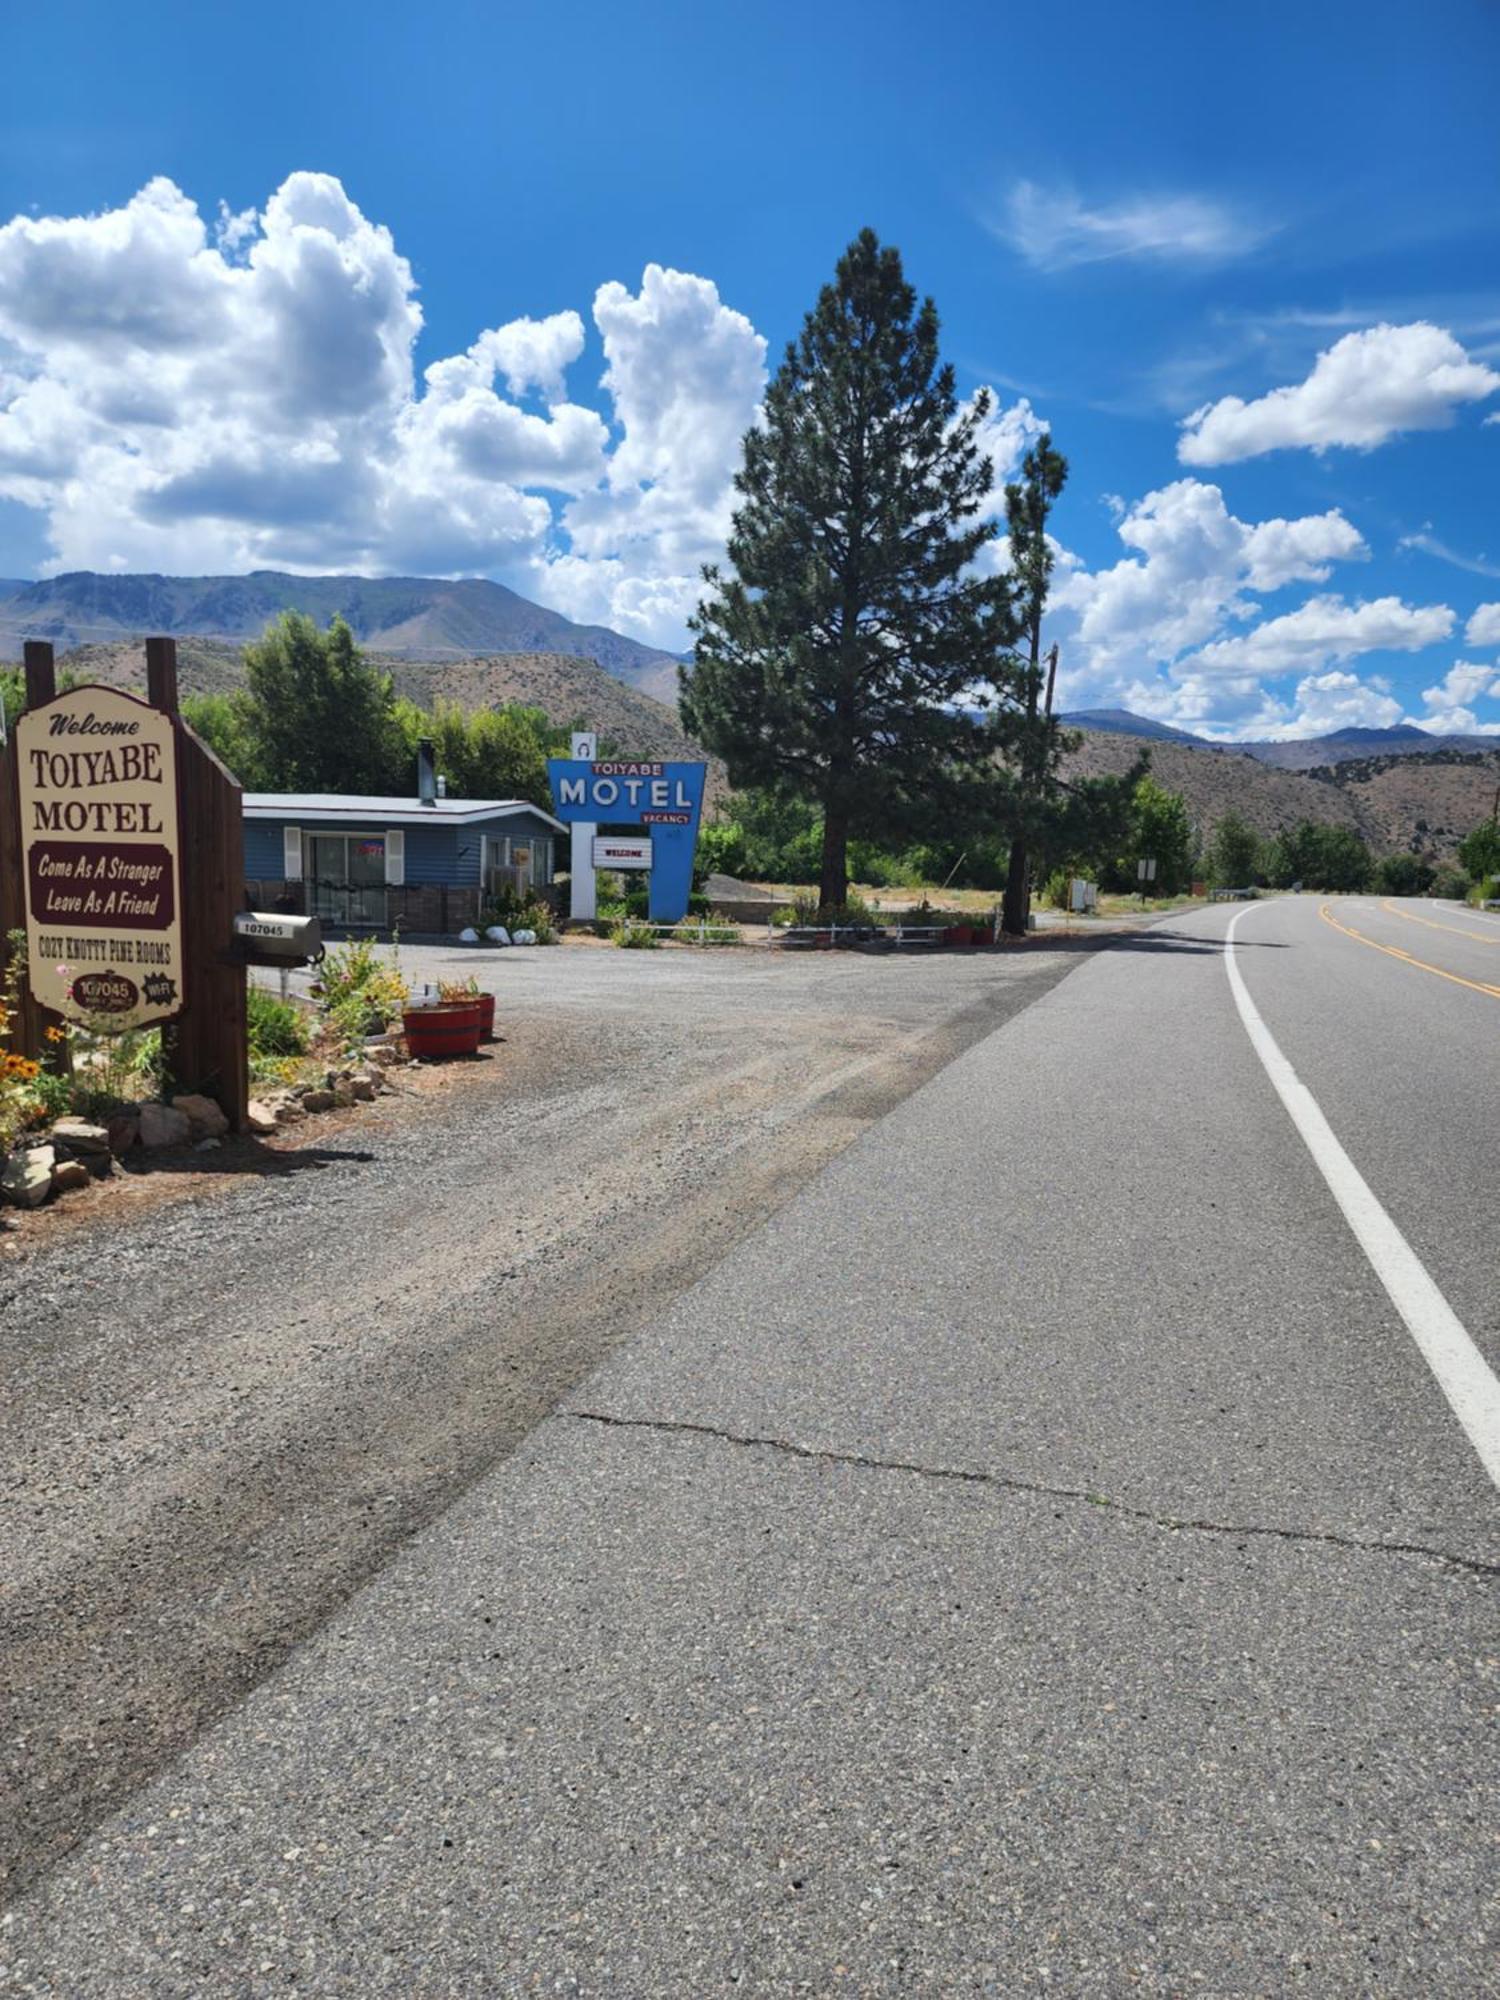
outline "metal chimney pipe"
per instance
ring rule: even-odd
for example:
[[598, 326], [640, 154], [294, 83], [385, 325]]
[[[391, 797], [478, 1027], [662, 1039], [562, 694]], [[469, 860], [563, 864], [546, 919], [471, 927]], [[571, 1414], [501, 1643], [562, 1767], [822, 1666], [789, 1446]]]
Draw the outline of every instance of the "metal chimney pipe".
[[419, 802], [425, 805], [434, 805], [437, 794], [437, 784], [435, 764], [435, 748], [432, 739], [422, 738], [417, 743], [417, 789]]

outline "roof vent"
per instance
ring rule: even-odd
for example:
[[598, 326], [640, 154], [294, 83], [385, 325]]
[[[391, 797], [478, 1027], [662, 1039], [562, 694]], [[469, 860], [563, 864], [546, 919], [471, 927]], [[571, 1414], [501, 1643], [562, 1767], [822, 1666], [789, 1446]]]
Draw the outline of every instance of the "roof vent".
[[422, 738], [417, 743], [417, 795], [421, 804], [431, 806], [437, 798], [439, 782], [436, 775], [434, 745], [432, 739]]

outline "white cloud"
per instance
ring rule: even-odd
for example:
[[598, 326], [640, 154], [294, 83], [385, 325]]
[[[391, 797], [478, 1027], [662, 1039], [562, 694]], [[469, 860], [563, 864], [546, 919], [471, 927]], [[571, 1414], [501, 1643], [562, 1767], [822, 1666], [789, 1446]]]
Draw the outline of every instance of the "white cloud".
[[1183, 463], [1202, 466], [1230, 463], [1288, 447], [1305, 447], [1319, 453], [1335, 445], [1369, 449], [1402, 432], [1449, 428], [1460, 405], [1481, 400], [1500, 390], [1500, 374], [1468, 356], [1450, 332], [1424, 321], [1402, 326], [1384, 324], [1348, 334], [1320, 354], [1310, 375], [1300, 384], [1278, 388], [1250, 403], [1231, 395], [1186, 417], [1177, 452]]
[[1164, 196], [1138, 195], [1090, 207], [1068, 189], [1046, 189], [1024, 178], [1013, 187], [995, 231], [1039, 270], [1054, 271], [1090, 263], [1126, 258], [1174, 262], [1216, 263], [1247, 253], [1272, 233], [1266, 227], [1224, 205], [1191, 195]]
[[1427, 712], [1416, 719], [1422, 727], [1440, 733], [1491, 734], [1500, 733], [1500, 720], [1480, 721], [1471, 704], [1482, 698], [1500, 699], [1500, 667], [1458, 661], [1454, 663], [1440, 682], [1421, 691]]
[[1286, 740], [1321, 735], [1352, 727], [1389, 728], [1401, 721], [1401, 702], [1344, 670], [1334, 670], [1304, 677], [1298, 682], [1291, 714], [1284, 719], [1269, 721], [1263, 733], [1270, 738]]
[[1165, 663], [1212, 638], [1228, 620], [1250, 615], [1254, 604], [1243, 593], [1272, 591], [1294, 581], [1324, 582], [1334, 561], [1365, 557], [1368, 552], [1360, 533], [1335, 509], [1321, 515], [1248, 524], [1231, 515], [1217, 486], [1185, 478], [1149, 494], [1125, 512], [1116, 525], [1122, 542], [1137, 553], [1100, 572], [1077, 571], [1054, 584], [1054, 604], [1072, 613], [1087, 669], [1094, 675], [1147, 661]]
[[1465, 633], [1466, 642], [1471, 646], [1500, 646], [1500, 603], [1488, 603], [1478, 607], [1469, 618]]
[[1323, 666], [1375, 651], [1418, 651], [1451, 635], [1455, 620], [1453, 612], [1445, 606], [1411, 607], [1391, 596], [1351, 605], [1335, 594], [1311, 598], [1298, 610], [1267, 621], [1238, 636], [1215, 641], [1201, 648], [1189, 664], [1198, 674], [1274, 674]]
[[599, 411], [568, 400], [566, 376], [585, 351], [585, 322], [573, 309], [484, 329], [465, 352], [434, 361], [417, 381], [412, 354], [423, 322], [412, 271], [387, 230], [365, 217], [333, 176], [294, 172], [259, 210], [220, 211], [213, 228], [174, 184], [158, 178], [121, 208], [82, 218], [16, 218], [0, 230], [0, 495], [44, 512], [52, 551], [47, 567], [237, 572], [257, 567], [496, 573], [569, 609], [673, 648], [681, 646], [702, 563], [722, 548], [743, 431], [754, 421], [765, 379], [765, 341], [707, 280], [649, 265], [637, 294], [618, 282], [601, 286], [594, 304], [614, 431]]

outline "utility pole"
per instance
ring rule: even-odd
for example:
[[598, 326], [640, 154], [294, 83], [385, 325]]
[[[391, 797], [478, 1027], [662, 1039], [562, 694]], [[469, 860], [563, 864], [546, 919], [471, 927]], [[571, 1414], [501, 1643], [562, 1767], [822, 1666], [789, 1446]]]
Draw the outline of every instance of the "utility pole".
[[1045, 792], [1053, 732], [1052, 716], [1059, 649], [1055, 642], [1049, 652], [1044, 705], [1039, 704], [1042, 687], [1039, 617], [1032, 623], [1027, 691], [1027, 727], [1022, 769], [1022, 797], [1023, 827], [1012, 840], [1002, 914], [1001, 930], [1010, 935], [1024, 935], [1029, 929], [1031, 903], [1029, 846], [1023, 820], [1033, 803], [1039, 803]]

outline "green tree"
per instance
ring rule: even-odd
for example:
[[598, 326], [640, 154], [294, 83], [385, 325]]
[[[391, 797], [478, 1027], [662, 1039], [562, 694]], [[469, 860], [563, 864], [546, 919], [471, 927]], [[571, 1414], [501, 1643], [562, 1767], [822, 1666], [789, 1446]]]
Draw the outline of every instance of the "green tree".
[[269, 625], [263, 637], [245, 648], [249, 708], [247, 726], [269, 790], [379, 793], [409, 784], [390, 677], [369, 665], [357, 647], [348, 624], [336, 616], [325, 633], [305, 614], [287, 610]]
[[1111, 872], [1122, 887], [1133, 889], [1137, 883], [1136, 863], [1143, 857], [1154, 858], [1158, 865], [1154, 888], [1161, 895], [1179, 894], [1191, 884], [1194, 835], [1184, 796], [1169, 791], [1147, 775], [1137, 781], [1131, 797], [1128, 847]]
[[1044, 433], [1024, 457], [1021, 481], [1006, 484], [1006, 513], [1015, 610], [1026, 650], [1009, 677], [1020, 692], [1014, 709], [1001, 708], [996, 728], [1015, 775], [1005, 789], [1011, 845], [1000, 927], [1008, 934], [1023, 936], [1029, 926], [1031, 847], [1046, 839], [1048, 803], [1061, 754], [1075, 739], [1065, 738], [1052, 714], [1052, 677], [1056, 661], [1055, 648], [1043, 700], [1042, 627], [1055, 557], [1045, 529], [1052, 509], [1069, 476], [1067, 460], [1053, 449], [1050, 433]]
[[1500, 817], [1492, 816], [1470, 832], [1458, 845], [1458, 858], [1466, 873], [1477, 882], [1500, 874]]
[[1434, 866], [1420, 856], [1409, 852], [1382, 857], [1376, 868], [1376, 885], [1383, 894], [1394, 896], [1424, 895], [1433, 884], [1437, 872]]
[[1262, 843], [1255, 831], [1236, 813], [1225, 814], [1214, 826], [1207, 848], [1206, 857], [1211, 882], [1217, 887], [1241, 887], [1250, 885], [1257, 875]]
[[1311, 885], [1332, 891], [1357, 892], [1366, 888], [1370, 880], [1373, 866], [1371, 854], [1365, 842], [1350, 827], [1334, 824], [1321, 824], [1317, 829]]
[[272, 790], [257, 736], [253, 705], [244, 689], [228, 693], [203, 693], [186, 696], [180, 704], [185, 721], [247, 791]]
[[819, 897], [829, 907], [847, 899], [849, 841], [918, 839], [941, 822], [986, 760], [989, 744], [965, 697], [994, 676], [994, 662], [1015, 637], [1008, 581], [979, 573], [975, 561], [996, 530], [982, 515], [992, 471], [976, 441], [989, 404], [983, 394], [960, 413], [951, 367], [939, 363], [939, 318], [930, 298], [918, 306], [897, 252], [866, 229], [844, 253], [767, 392], [764, 425], [747, 433], [728, 553], [732, 574], [706, 569], [709, 591], [694, 620], [694, 662], [680, 677], [684, 727], [726, 761], [732, 783], [808, 799], [822, 812]]

